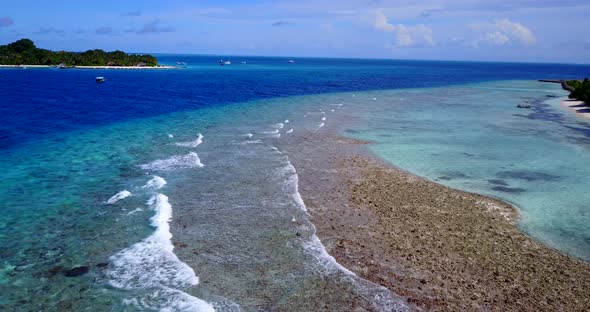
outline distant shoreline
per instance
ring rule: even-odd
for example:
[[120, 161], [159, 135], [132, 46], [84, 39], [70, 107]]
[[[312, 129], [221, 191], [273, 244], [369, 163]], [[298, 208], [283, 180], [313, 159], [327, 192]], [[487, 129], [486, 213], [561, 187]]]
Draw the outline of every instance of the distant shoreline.
[[[177, 69], [181, 67], [162, 65], [156, 66], [76, 66], [66, 67], [63, 69], [139, 69]], [[58, 68], [57, 66], [49, 65], [0, 65], [0, 68], [19, 68], [23, 69], [30, 68]]]

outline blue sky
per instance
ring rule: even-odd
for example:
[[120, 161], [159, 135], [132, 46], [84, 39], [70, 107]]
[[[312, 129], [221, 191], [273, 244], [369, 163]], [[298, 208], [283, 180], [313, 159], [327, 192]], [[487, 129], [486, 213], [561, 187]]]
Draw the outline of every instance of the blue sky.
[[134, 52], [338, 57], [452, 60], [468, 60], [590, 63], [590, 1], [570, 0], [553, 1], [543, 0], [492, 0], [484, 1], [464, 0], [416, 1], [402, 0], [310, 0], [288, 1], [247, 1], [243, 0], [205, 1], [171, 0], [167, 1], [133, 0], [66, 1], [62, 0], [12, 1], [0, 0], [0, 43], [7, 43], [22, 38], [31, 38], [41, 48], [81, 51], [94, 48]]

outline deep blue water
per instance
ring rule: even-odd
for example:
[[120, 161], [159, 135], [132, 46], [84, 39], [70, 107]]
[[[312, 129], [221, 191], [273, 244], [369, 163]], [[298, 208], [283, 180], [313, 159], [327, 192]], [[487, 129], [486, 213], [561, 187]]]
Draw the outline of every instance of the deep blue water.
[[[223, 104], [278, 97], [351, 91], [430, 87], [509, 79], [575, 78], [590, 74], [589, 66], [580, 65], [491, 63], [377, 60], [298, 58], [295, 64], [287, 64], [288, 58], [198, 56], [182, 55], [164, 55], [159, 58], [161, 64], [175, 64], [176, 60], [186, 62], [188, 68], [176, 70], [131, 71], [111, 70], [0, 69], [0, 149], [25, 143], [45, 135], [132, 119], [159, 115], [177, 111], [198, 109]], [[94, 82], [95, 76], [106, 76], [110, 83], [98, 85]], [[234, 60], [231, 66], [220, 66], [216, 63], [221, 58]]]
[[[282, 58], [165, 55], [159, 58], [163, 64], [188, 63], [187, 68], [159, 70], [106, 70], [0, 69], [0, 170], [3, 174], [0, 201], [0, 310], [45, 310], [138, 311], [166, 309], [170, 311], [236, 311], [238, 306], [243, 310], [318, 310], [329, 304], [329, 310], [345, 310], [353, 304], [369, 310], [386, 311], [404, 306], [404, 301], [382, 287], [363, 280], [338, 265], [322, 248], [298, 191], [296, 170], [289, 161], [288, 148], [296, 148], [300, 139], [323, 130], [375, 141], [371, 149], [385, 160], [440, 183], [503, 198], [519, 205], [523, 213], [521, 228], [543, 242], [584, 259], [590, 258], [587, 196], [590, 154], [590, 125], [559, 107], [559, 98], [566, 95], [557, 85], [534, 82], [541, 78], [575, 78], [590, 75], [586, 65], [476, 63], [329, 59], [295, 59], [295, 65]], [[514, 107], [525, 100], [535, 105], [534, 109], [524, 110]], [[234, 64], [221, 67], [216, 61], [229, 58]], [[95, 84], [95, 76], [106, 76], [107, 83]]]

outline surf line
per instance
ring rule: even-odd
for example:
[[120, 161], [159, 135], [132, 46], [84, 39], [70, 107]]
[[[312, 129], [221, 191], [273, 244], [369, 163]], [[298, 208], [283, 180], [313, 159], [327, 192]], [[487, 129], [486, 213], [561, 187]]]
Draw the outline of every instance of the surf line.
[[[214, 311], [213, 307], [204, 300], [194, 297], [182, 291], [198, 284], [199, 280], [193, 269], [179, 259], [173, 251], [174, 247], [171, 240], [170, 223], [172, 219], [172, 207], [167, 196], [156, 192], [145, 204], [156, 213], [150, 218], [150, 225], [156, 229], [150, 236], [110, 257], [111, 266], [107, 272], [108, 282], [113, 287], [127, 290], [150, 289], [149, 298], [158, 298], [151, 308], [160, 309], [174, 309], [181, 306], [188, 307], [195, 311]], [[124, 304], [133, 305], [144, 302], [143, 298], [128, 298], [124, 300]], [[158, 183], [152, 183], [149, 188], [158, 188], [167, 182], [163, 179]], [[153, 182], [152, 178], [145, 186]]]

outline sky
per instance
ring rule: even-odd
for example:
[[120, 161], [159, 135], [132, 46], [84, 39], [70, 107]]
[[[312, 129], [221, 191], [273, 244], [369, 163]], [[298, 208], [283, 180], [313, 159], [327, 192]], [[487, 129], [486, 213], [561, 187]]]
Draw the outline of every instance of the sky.
[[54, 50], [81, 51], [97, 48], [130, 52], [235, 55], [373, 58], [441, 60], [590, 63], [590, 0], [489, 0], [485, 1], [465, 0], [305, 0], [251, 1], [241, 0], [207, 1], [171, 0], [165, 1], [129, 0], [68, 1], [64, 0], [0, 0], [0, 45], [24, 38], [32, 39], [38, 47]]

